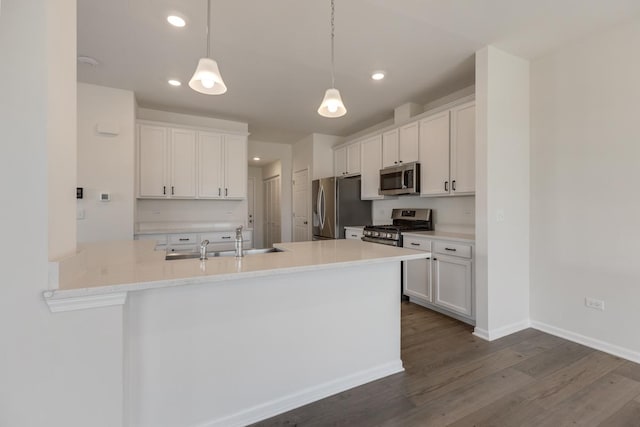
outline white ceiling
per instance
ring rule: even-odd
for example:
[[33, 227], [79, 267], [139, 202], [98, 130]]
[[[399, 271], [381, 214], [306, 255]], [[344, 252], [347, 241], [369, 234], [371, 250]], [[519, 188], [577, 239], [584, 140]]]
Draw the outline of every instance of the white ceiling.
[[[229, 92], [221, 96], [207, 96], [192, 91], [187, 84], [200, 57], [205, 55], [206, 0], [78, 0], [78, 54], [91, 56], [101, 61], [98, 67], [78, 64], [79, 81], [132, 90], [141, 106], [243, 121], [248, 123], [253, 139], [291, 143], [312, 132], [346, 136], [391, 117], [395, 107], [406, 102], [424, 103], [472, 84], [474, 80], [474, 52], [488, 43], [525, 58], [534, 58], [570, 41], [640, 14], [640, 0], [336, 0], [336, 84], [348, 109], [348, 115], [337, 119], [322, 118], [316, 111], [330, 80], [329, 0], [212, 0], [212, 56], [217, 60]], [[181, 29], [167, 25], [166, 16], [173, 12], [186, 18], [187, 26]], [[379, 69], [387, 71], [387, 78], [378, 83], [369, 79], [371, 72]], [[170, 77], [183, 81], [181, 88], [172, 88], [166, 82]]]

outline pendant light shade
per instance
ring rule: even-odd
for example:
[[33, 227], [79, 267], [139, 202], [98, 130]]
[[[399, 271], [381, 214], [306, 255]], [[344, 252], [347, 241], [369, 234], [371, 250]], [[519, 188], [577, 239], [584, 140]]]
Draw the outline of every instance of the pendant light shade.
[[223, 94], [228, 90], [222, 78], [216, 61], [210, 58], [200, 58], [197, 68], [189, 82], [189, 86], [194, 90], [201, 93], [209, 95], [218, 95]]
[[195, 91], [208, 95], [220, 95], [226, 92], [227, 88], [223, 80], [216, 61], [211, 58], [210, 49], [210, 40], [211, 0], [207, 0], [207, 26], [206, 30], [207, 38], [207, 57], [200, 58], [198, 65], [188, 85]]
[[331, 118], [335, 118], [340, 117], [346, 114], [346, 109], [342, 101], [340, 93], [337, 89], [331, 88], [326, 90], [324, 98], [318, 110], [318, 114], [325, 117]]
[[334, 42], [335, 24], [334, 26], [335, 9], [334, 0], [331, 0], [331, 71], [332, 87], [326, 90], [325, 95], [321, 104], [317, 111], [321, 116], [329, 118], [337, 118], [345, 115], [347, 111], [340, 94], [339, 90], [335, 88], [334, 57]]

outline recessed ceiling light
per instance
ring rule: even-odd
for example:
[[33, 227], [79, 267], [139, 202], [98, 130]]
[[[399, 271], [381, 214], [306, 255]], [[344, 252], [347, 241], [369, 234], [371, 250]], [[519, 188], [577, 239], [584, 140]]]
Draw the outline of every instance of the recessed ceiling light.
[[255, 161], [259, 161], [262, 159], [259, 157], [253, 157], [253, 160]]
[[96, 59], [88, 56], [82, 55], [77, 57], [77, 61], [80, 63], [89, 65], [94, 67], [98, 65], [99, 63]]
[[177, 80], [173, 79], [169, 80], [168, 79], [168, 84], [169, 84], [176, 87], [181, 86], [181, 82]]
[[174, 15], [171, 15], [167, 17], [167, 21], [172, 25], [176, 27], [183, 27], [187, 24], [186, 23], [184, 19], [178, 16]]
[[375, 80], [380, 80], [384, 79], [385, 75], [383, 72], [379, 71], [378, 72], [374, 72], [371, 76], [372, 79]]

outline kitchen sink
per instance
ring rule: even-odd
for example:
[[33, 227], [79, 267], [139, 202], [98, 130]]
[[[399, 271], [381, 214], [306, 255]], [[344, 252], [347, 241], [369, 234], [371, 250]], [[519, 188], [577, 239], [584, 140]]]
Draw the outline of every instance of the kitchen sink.
[[[168, 252], [166, 255], [165, 260], [194, 259], [200, 259], [200, 252]], [[262, 249], [253, 249], [243, 250], [243, 254], [246, 256], [258, 254], [262, 254], [280, 252], [284, 252], [280, 249], [276, 248], [264, 248]], [[235, 257], [235, 250], [229, 250], [227, 251], [219, 251], [207, 252], [207, 258], [222, 257]]]

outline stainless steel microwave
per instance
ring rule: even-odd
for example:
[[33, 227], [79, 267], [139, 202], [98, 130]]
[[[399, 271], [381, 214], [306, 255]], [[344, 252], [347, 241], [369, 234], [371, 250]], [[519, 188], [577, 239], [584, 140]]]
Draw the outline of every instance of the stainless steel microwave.
[[391, 166], [380, 170], [380, 180], [379, 195], [395, 195], [416, 194], [420, 194], [420, 165], [417, 161], [396, 166]]

